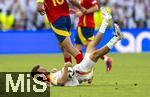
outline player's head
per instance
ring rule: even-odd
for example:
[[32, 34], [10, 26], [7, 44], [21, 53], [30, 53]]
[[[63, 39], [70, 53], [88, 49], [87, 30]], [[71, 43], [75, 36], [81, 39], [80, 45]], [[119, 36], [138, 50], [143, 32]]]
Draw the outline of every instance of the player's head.
[[36, 79], [40, 81], [48, 81], [48, 78], [46, 77], [48, 77], [50, 73], [48, 72], [47, 71], [47, 70], [39, 65], [37, 65], [34, 67], [33, 68], [31, 72], [31, 76]]

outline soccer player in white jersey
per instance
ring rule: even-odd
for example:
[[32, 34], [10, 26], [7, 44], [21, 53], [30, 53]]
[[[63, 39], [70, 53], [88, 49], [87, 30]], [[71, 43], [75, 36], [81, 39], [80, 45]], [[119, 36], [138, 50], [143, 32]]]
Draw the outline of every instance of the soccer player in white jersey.
[[[122, 39], [123, 39], [123, 35], [120, 31], [120, 29], [118, 25], [117, 24], [113, 25], [115, 26], [115, 34], [114, 36], [106, 45], [99, 49], [95, 50], [95, 47], [98, 45], [102, 38], [102, 36], [104, 33], [107, 27], [108, 23], [108, 21], [110, 21], [112, 17], [106, 10], [105, 8], [101, 8], [101, 11], [102, 9], [104, 19], [102, 24], [94, 40], [88, 45], [86, 53], [84, 58], [81, 62], [81, 63], [74, 66], [69, 62], [67, 63], [65, 63], [65, 65], [63, 69], [59, 71], [57, 71], [54, 69], [52, 69], [51, 73], [48, 73], [46, 69], [45, 69], [39, 65], [35, 66], [32, 70], [31, 74], [33, 78], [41, 81], [45, 82], [50, 85], [63, 86], [75, 86], [79, 85], [83, 82], [87, 82], [92, 80], [93, 76], [93, 69], [95, 65], [99, 58], [100, 57], [108, 53], [113, 47], [116, 43]], [[69, 72], [69, 68], [73, 68], [74, 73], [76, 73], [72, 75], [74, 76], [69, 77], [68, 75], [70, 71]]]

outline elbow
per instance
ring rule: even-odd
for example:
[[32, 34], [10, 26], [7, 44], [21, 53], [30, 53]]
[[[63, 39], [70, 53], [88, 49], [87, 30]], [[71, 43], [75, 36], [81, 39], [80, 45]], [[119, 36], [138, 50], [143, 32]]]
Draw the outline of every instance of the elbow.
[[59, 86], [64, 86], [66, 82], [66, 79], [61, 79], [63, 78], [59, 79], [58, 80], [57, 82]]
[[57, 84], [60, 86], [64, 86], [65, 84], [65, 82], [63, 81], [61, 81]]

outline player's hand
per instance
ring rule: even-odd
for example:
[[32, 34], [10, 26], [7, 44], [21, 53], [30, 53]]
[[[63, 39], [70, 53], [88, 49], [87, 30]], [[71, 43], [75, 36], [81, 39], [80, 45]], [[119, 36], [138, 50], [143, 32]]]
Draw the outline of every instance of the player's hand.
[[80, 11], [77, 11], [75, 14], [76, 16], [80, 17], [84, 14]]
[[65, 67], [73, 67], [71, 62], [66, 62], [65, 65]]
[[51, 71], [51, 73], [56, 73], [57, 71], [56, 67], [55, 69], [54, 67]]
[[83, 14], [86, 14], [87, 13], [87, 9], [86, 9], [83, 7], [80, 9]]
[[45, 15], [45, 11], [44, 4], [40, 2], [37, 4], [37, 10], [42, 16]]

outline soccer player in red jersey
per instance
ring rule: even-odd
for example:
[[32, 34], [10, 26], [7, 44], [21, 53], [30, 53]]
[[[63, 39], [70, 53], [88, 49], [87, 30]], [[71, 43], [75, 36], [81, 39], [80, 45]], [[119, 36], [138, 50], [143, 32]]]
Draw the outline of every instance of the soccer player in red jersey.
[[[59, 42], [61, 48], [64, 53], [64, 58], [65, 62], [72, 62], [71, 58], [71, 54], [76, 60], [76, 63], [80, 63], [81, 62], [83, 58], [82, 53], [79, 52], [72, 44], [70, 40], [70, 34], [69, 32], [71, 27], [71, 23], [69, 10], [68, 1], [66, 0], [37, 0], [37, 6], [38, 12], [42, 15], [46, 14], [51, 25], [51, 27], [55, 34]], [[81, 12], [85, 13], [86, 11], [83, 7], [82, 8], [76, 0], [69, 0], [70, 3], [76, 7], [80, 9]]]
[[124, 36], [119, 27], [116, 23], [114, 26], [115, 26], [115, 34], [113, 38], [104, 46], [101, 48], [96, 50], [95, 48], [99, 43], [101, 40], [102, 36], [105, 32], [106, 29], [108, 25], [109, 20], [112, 18], [110, 14], [103, 8], [101, 8], [103, 11], [104, 16], [103, 14], [104, 19], [100, 28], [100, 29], [95, 37], [95, 39], [88, 45], [85, 56], [81, 63], [74, 66], [69, 62], [65, 63], [65, 67], [58, 71], [53, 69], [52, 70], [51, 72], [48, 72], [48, 70], [39, 65], [38, 65], [32, 68], [31, 75], [34, 79], [34, 81], [41, 81], [48, 85], [53, 86], [77, 86], [84, 82], [88, 82], [88, 84], [90, 79], [91, 81], [90, 80], [91, 83], [94, 75], [93, 72], [94, 72], [93, 69], [100, 56], [102, 56], [106, 54], [112, 49], [115, 44], [124, 38]]
[[[81, 0], [81, 6], [82, 6], [86, 9], [87, 9], [86, 13], [84, 14], [79, 11], [76, 12], [76, 15], [79, 16], [78, 28], [78, 32], [76, 36], [75, 43], [76, 43], [75, 47], [82, 53], [82, 46], [83, 44], [86, 48], [87, 46], [90, 42], [94, 40], [94, 32], [95, 28], [94, 15], [94, 11], [95, 13], [98, 9], [98, 2], [95, 0]], [[110, 57], [109, 59], [109, 57], [105, 55], [106, 56], [101, 56], [100, 58], [106, 62], [106, 71], [110, 71], [112, 67], [112, 61]]]

